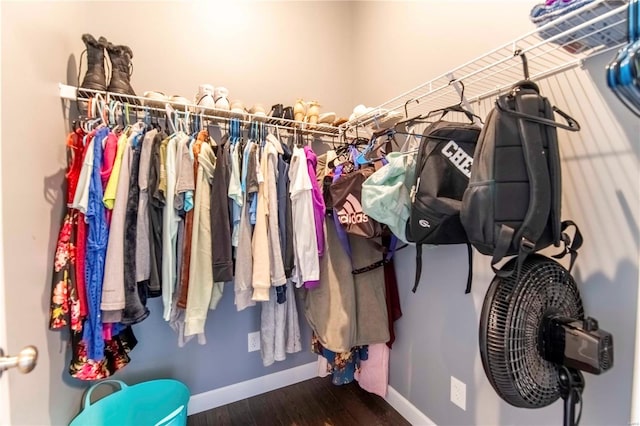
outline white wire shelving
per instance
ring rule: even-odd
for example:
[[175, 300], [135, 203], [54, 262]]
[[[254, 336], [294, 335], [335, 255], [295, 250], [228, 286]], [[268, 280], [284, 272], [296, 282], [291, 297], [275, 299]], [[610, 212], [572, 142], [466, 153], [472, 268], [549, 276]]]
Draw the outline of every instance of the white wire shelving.
[[292, 120], [271, 117], [244, 112], [240, 113], [222, 109], [205, 107], [192, 103], [186, 103], [154, 99], [140, 96], [126, 95], [103, 91], [81, 88], [60, 83], [59, 88], [60, 97], [70, 101], [87, 102], [98, 97], [104, 100], [107, 105], [112, 101], [118, 101], [138, 118], [143, 118], [146, 111], [157, 114], [165, 114], [167, 110], [167, 105], [184, 116], [188, 114], [191, 117], [199, 116], [205, 120], [211, 121], [218, 125], [223, 124], [234, 118], [244, 124], [259, 122], [269, 124], [284, 131], [319, 137], [337, 137], [340, 132], [340, 128], [324, 124], [314, 124]]
[[392, 110], [411, 117], [460, 102], [461, 88], [456, 82], [463, 82], [465, 101], [470, 104], [501, 93], [524, 78], [522, 62], [516, 52], [524, 53], [527, 59], [530, 80], [538, 80], [559, 73], [580, 65], [587, 57], [616, 49], [625, 43], [627, 34], [627, 0], [597, 0], [558, 18], [520, 37], [397, 96], [379, 105], [360, 117], [355, 118], [340, 126], [343, 132], [359, 127], [374, 126]]

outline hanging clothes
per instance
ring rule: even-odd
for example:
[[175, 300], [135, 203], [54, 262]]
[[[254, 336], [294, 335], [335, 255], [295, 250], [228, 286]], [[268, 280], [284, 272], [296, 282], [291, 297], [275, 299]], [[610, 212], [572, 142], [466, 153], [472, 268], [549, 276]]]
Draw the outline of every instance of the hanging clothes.
[[83, 214], [86, 214], [88, 206], [92, 169], [94, 161], [93, 139], [95, 135], [95, 131], [94, 131], [84, 137], [84, 141], [86, 148], [84, 152], [82, 169], [78, 177], [77, 189], [72, 202], [71, 207], [76, 209]]
[[[250, 200], [246, 192], [244, 192], [243, 201], [240, 215], [238, 233], [238, 243], [236, 255], [234, 287], [235, 295], [235, 302], [238, 312], [256, 304], [252, 299], [252, 291], [253, 264], [252, 249], [252, 233], [249, 208]], [[254, 143], [249, 140], [243, 152], [243, 159], [246, 159], [245, 166], [242, 171], [241, 187], [247, 189], [247, 167], [249, 154]]]
[[272, 143], [268, 141], [263, 151], [261, 165], [264, 178], [264, 191], [263, 195], [265, 199], [267, 221], [268, 227], [268, 247], [270, 267], [270, 281], [272, 286], [281, 286], [287, 283], [287, 279], [285, 273], [278, 224], [279, 226], [279, 213], [277, 179], [277, 174], [278, 152]]
[[[261, 302], [261, 354], [264, 366], [268, 366], [277, 361], [283, 361], [288, 353], [294, 353], [301, 350], [299, 322], [295, 297], [292, 282], [286, 278], [283, 260], [285, 247], [282, 242], [286, 243], [286, 229], [279, 229], [280, 220], [286, 223], [286, 199], [290, 199], [288, 195], [288, 179], [285, 171], [284, 176], [279, 176], [279, 156], [272, 138], [268, 138], [263, 150], [261, 164], [261, 172], [264, 178], [263, 195], [266, 199], [267, 210], [269, 258], [271, 276], [268, 301]], [[287, 288], [289, 288], [289, 298], [285, 297]]]
[[139, 202], [137, 211], [136, 236], [136, 281], [139, 286], [143, 287], [143, 291], [149, 296], [150, 279], [151, 271], [151, 248], [149, 202], [149, 179], [151, 170], [152, 158], [152, 150], [154, 141], [159, 132], [156, 128], [146, 133], [142, 142], [139, 166], [138, 180]]
[[361, 361], [368, 358], [368, 346], [358, 346], [346, 351], [340, 352], [336, 352], [326, 349], [317, 338], [314, 334], [312, 337], [312, 351], [323, 357], [327, 360], [327, 373], [332, 374], [332, 383], [335, 385], [341, 385], [348, 384], [354, 381], [356, 373], [360, 368]]
[[123, 156], [125, 151], [127, 138], [127, 132], [123, 132], [117, 140], [117, 149], [116, 154], [109, 178], [105, 187], [103, 199], [103, 203], [107, 209], [112, 210], [114, 209], [116, 196]]
[[139, 186], [138, 184], [139, 168], [143, 138], [147, 136], [139, 133], [131, 138], [132, 142], [131, 147], [131, 157], [129, 187], [125, 212], [124, 245], [123, 249], [124, 257], [124, 278], [125, 306], [122, 315], [121, 323], [129, 325], [139, 323], [148, 317], [150, 313], [146, 306], [147, 292], [146, 286], [139, 288], [136, 277], [136, 254], [137, 232], [137, 221], [139, 202]]
[[[325, 223], [326, 247], [325, 254], [320, 260], [320, 284], [312, 290], [303, 293], [305, 304], [305, 316], [317, 338], [324, 348], [339, 353], [349, 352], [353, 347], [389, 341], [389, 328], [386, 301], [384, 271], [382, 267], [354, 275], [351, 271], [374, 263], [381, 259], [382, 254], [374, 249], [368, 240], [357, 236], [347, 236], [351, 250], [351, 259], [340, 240], [335, 225], [331, 219]], [[323, 181], [325, 176], [318, 176], [318, 180]]]
[[318, 252], [318, 254], [321, 258], [324, 254], [325, 249], [324, 222], [325, 212], [326, 212], [324, 200], [322, 193], [318, 184], [316, 171], [317, 161], [317, 156], [309, 146], [305, 146], [304, 149], [310, 181], [312, 186], [312, 193], [313, 209]]
[[151, 155], [148, 182], [149, 203], [148, 214], [149, 218], [150, 252], [150, 267], [148, 292], [149, 297], [160, 297], [162, 293], [162, 257], [163, 215], [165, 200], [164, 194], [160, 189], [160, 177], [163, 167], [161, 161], [161, 154], [160, 152], [162, 143], [168, 136], [163, 132], [156, 134], [153, 140], [151, 150]]
[[[253, 291], [252, 300], [257, 301], [265, 301], [269, 300], [269, 292], [271, 285], [271, 263], [272, 263], [268, 233], [268, 184], [264, 181], [267, 179], [266, 172], [266, 151], [262, 156], [262, 161], [260, 161], [260, 171], [256, 174], [258, 185], [256, 214], [255, 217], [255, 225], [252, 237], [252, 257], [253, 261], [252, 276], [252, 282]], [[252, 167], [252, 162], [248, 161], [248, 166]], [[255, 153], [252, 158], [256, 159], [257, 155]]]
[[367, 357], [360, 360], [360, 368], [355, 371], [355, 378], [361, 388], [371, 393], [377, 394], [383, 398], [387, 396], [389, 368], [389, 346], [382, 344], [374, 344], [368, 346]]
[[288, 287], [290, 296], [284, 303], [278, 303], [276, 293], [276, 288], [271, 286], [269, 300], [261, 303], [261, 326], [260, 330], [261, 344], [261, 355], [264, 367], [269, 366], [276, 361], [284, 361], [286, 358], [286, 354], [296, 353], [302, 350], [298, 313], [294, 294], [293, 284], [290, 281], [281, 287]]
[[79, 213], [75, 210], [69, 210], [65, 216], [58, 237], [54, 260], [54, 266], [49, 325], [51, 329], [59, 329], [69, 325], [71, 332], [78, 332], [82, 330], [82, 317], [80, 311], [80, 297], [76, 283], [76, 270], [75, 266], [76, 256], [75, 248], [77, 243], [76, 229]]
[[[184, 239], [181, 246], [177, 248], [182, 251], [182, 262], [179, 270], [180, 272], [179, 283], [176, 292], [178, 299], [176, 303], [177, 308], [182, 310], [186, 309], [189, 283], [193, 231], [194, 211], [192, 207], [184, 214]], [[184, 186], [190, 186], [196, 189], [196, 176], [198, 172], [199, 164], [199, 155], [203, 142], [208, 142], [209, 136], [207, 131], [200, 131], [196, 140], [191, 142], [190, 148], [185, 145], [187, 155], [190, 159], [183, 157], [183, 160], [192, 165], [191, 174], [191, 178], [193, 181], [193, 185], [189, 185], [185, 184]], [[179, 314], [173, 319], [184, 318], [184, 315]], [[188, 171], [185, 167], [183, 171]]]
[[70, 243], [69, 249], [75, 248], [75, 254], [71, 250], [70, 256], [75, 264], [74, 272], [75, 278], [76, 293], [78, 300], [79, 315], [81, 319], [85, 319], [88, 313], [85, 279], [85, 255], [86, 247], [85, 243], [86, 239], [86, 224], [84, 214], [72, 208], [72, 203], [78, 186], [80, 174], [84, 160], [84, 156], [87, 152], [83, 143], [85, 135], [81, 128], [69, 134], [66, 144], [67, 148], [70, 153], [70, 161], [68, 170], [65, 176], [67, 180], [67, 214], [75, 213], [76, 217], [71, 219], [72, 225], [76, 232], [77, 238], [75, 244]]
[[160, 188], [165, 190], [165, 203], [163, 209], [163, 234], [162, 275], [162, 285], [163, 317], [165, 321], [169, 321], [171, 312], [172, 302], [172, 297], [176, 284], [176, 254], [177, 234], [179, 218], [174, 207], [174, 203], [176, 180], [176, 164], [177, 146], [179, 141], [189, 137], [183, 133], [180, 133], [166, 140], [165, 151], [165, 167], [164, 180], [161, 172]]
[[314, 223], [310, 225], [308, 221], [310, 217], [314, 217], [312, 195], [312, 186], [307, 167], [306, 155], [303, 149], [294, 147], [289, 171], [290, 187], [290, 194], [292, 205], [293, 235], [293, 241], [295, 260], [294, 280], [298, 288], [304, 284], [306, 288], [314, 288], [319, 284], [320, 272], [319, 265], [317, 235]]
[[238, 247], [240, 228], [241, 211], [244, 201], [241, 179], [241, 163], [240, 159], [242, 151], [241, 144], [236, 142], [229, 147], [231, 162], [231, 168], [228, 192], [227, 191], [228, 197], [231, 201], [231, 211], [232, 239], [232, 246], [236, 248]]
[[108, 183], [107, 188], [111, 186], [115, 188], [113, 194], [113, 206], [105, 263], [105, 268], [107, 272], [104, 277], [100, 307], [103, 312], [103, 319], [105, 323], [117, 323], [122, 321], [122, 312], [125, 307], [125, 283], [124, 279], [125, 259], [124, 247], [125, 231], [125, 223], [130, 183], [132, 155], [131, 143], [142, 127], [138, 126], [131, 129], [130, 133], [124, 132], [118, 140], [118, 150], [121, 154], [121, 158], [116, 157], [116, 162]]
[[[103, 192], [105, 191], [112, 172], [117, 154], [118, 144], [118, 136], [112, 132], [110, 132], [105, 141], [103, 151], [103, 159], [100, 173], [101, 177]], [[107, 224], [110, 224], [111, 214], [111, 209], [105, 210]], [[103, 203], [104, 201], [104, 194], [103, 196]]]
[[[100, 311], [96, 303], [96, 278], [100, 273], [100, 255], [104, 253], [104, 247], [101, 229], [106, 229], [106, 221], [101, 221], [100, 209], [103, 184], [101, 172], [108, 168], [108, 162], [101, 161], [101, 152], [96, 158], [96, 150], [102, 151], [102, 142], [115, 137], [105, 128], [91, 134], [91, 138], [84, 138], [84, 133], [78, 129], [67, 137], [67, 146], [71, 154], [67, 174], [67, 201], [68, 209], [62, 224], [57, 242], [53, 268], [50, 325], [50, 329], [59, 329], [68, 326], [70, 331], [71, 359], [69, 371], [72, 377], [84, 380], [96, 380], [107, 377], [130, 361], [127, 353], [136, 343], [135, 338], [129, 330], [118, 330], [117, 334], [106, 341], [98, 342], [102, 337], [100, 318]], [[91, 191], [83, 197], [87, 200], [87, 208], [89, 224], [89, 236], [84, 232], [80, 234], [79, 229], [85, 230], [84, 215], [73, 207], [76, 193], [87, 190]], [[87, 282], [91, 287], [81, 288], [77, 285], [78, 278], [84, 278], [86, 264]], [[89, 181], [89, 186], [79, 180], [82, 170]], [[89, 349], [95, 354], [102, 345], [103, 351], [93, 358], [89, 356]], [[84, 340], [85, 326], [92, 328], [87, 334], [89, 340]], [[92, 238], [87, 245], [83, 239], [88, 237]], [[85, 264], [85, 256], [92, 256]], [[84, 142], [90, 142], [85, 148]]]
[[212, 255], [210, 209], [211, 184], [215, 170], [216, 158], [209, 143], [202, 143], [198, 157], [198, 173], [196, 181], [196, 188], [193, 225], [194, 233], [192, 237], [190, 266], [189, 271], [189, 286], [185, 317], [185, 336], [204, 334], [204, 328], [209, 308], [214, 309], [222, 296], [223, 283], [213, 283]]
[[281, 245], [281, 249], [284, 267], [285, 277], [290, 278], [292, 277], [294, 261], [293, 238], [292, 234], [293, 230], [290, 192], [289, 169], [289, 163], [291, 159], [291, 152], [287, 145], [282, 144], [283, 154], [278, 156], [278, 174], [277, 185], [278, 207], [278, 222]]
[[229, 149], [228, 135], [225, 135], [217, 147], [217, 161], [214, 173], [211, 193], [210, 216], [212, 235], [212, 256], [213, 278], [215, 282], [228, 282], [233, 280], [233, 267], [231, 233], [231, 223], [228, 196], [228, 189], [230, 184], [231, 174], [231, 157]]
[[91, 170], [88, 201], [86, 216], [88, 227], [86, 253], [86, 282], [89, 317], [83, 331], [83, 337], [88, 343], [88, 357], [98, 361], [104, 358], [104, 341], [102, 335], [102, 318], [100, 310], [100, 305], [108, 237], [104, 205], [102, 201], [103, 195], [100, 173], [102, 158], [102, 142], [108, 136], [109, 128], [101, 128], [95, 134], [92, 147], [94, 154]]
[[104, 126], [86, 136], [82, 131], [70, 135], [68, 144], [74, 152], [69, 167], [68, 211], [59, 233], [51, 297], [51, 328], [70, 327], [73, 358], [68, 371], [78, 379], [95, 380], [107, 377], [129, 362], [129, 352], [137, 343], [129, 326], [150, 316], [146, 298], [162, 296], [162, 316], [177, 333], [179, 346], [183, 346], [195, 336], [200, 344], [206, 344], [205, 329], [209, 311], [216, 308], [222, 296], [225, 282], [233, 281], [237, 311], [260, 302], [261, 355], [264, 366], [286, 359], [286, 354], [302, 350], [297, 298], [303, 297], [304, 313], [314, 333], [313, 350], [329, 360], [336, 384], [351, 382], [362, 360], [367, 358], [367, 345], [393, 343], [393, 321], [401, 314], [397, 302], [397, 285], [383, 274], [393, 274], [392, 264], [354, 276], [350, 270], [377, 262], [381, 254], [372, 249], [368, 241], [350, 236], [351, 258], [345, 254], [332, 221], [325, 223], [326, 209], [321, 188], [328, 168], [309, 147], [287, 147], [271, 134], [259, 141], [230, 141], [226, 135], [218, 146], [204, 130], [194, 139], [180, 131], [169, 137], [140, 123], [129, 127], [118, 136]]

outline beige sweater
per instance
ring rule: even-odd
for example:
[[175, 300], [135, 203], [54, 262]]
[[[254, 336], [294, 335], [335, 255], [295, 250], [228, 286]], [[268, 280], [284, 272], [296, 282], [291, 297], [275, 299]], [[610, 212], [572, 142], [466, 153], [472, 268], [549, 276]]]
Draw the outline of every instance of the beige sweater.
[[208, 311], [209, 308], [214, 309], [222, 296], [223, 283], [213, 283], [211, 227], [210, 216], [210, 207], [211, 185], [215, 168], [216, 159], [212, 149], [209, 144], [203, 143], [198, 158], [199, 165], [197, 173], [194, 210], [193, 234], [191, 244], [191, 257], [189, 269], [189, 282], [185, 320], [185, 336], [203, 334]]
[[267, 219], [268, 211], [268, 186], [265, 181], [267, 173], [266, 166], [267, 163], [264, 151], [260, 163], [260, 173], [258, 177], [259, 184], [256, 219], [252, 240], [252, 255], [253, 259], [252, 280], [253, 293], [252, 300], [257, 301], [268, 301], [271, 275], [270, 264], [270, 256], [268, 234], [268, 223]]

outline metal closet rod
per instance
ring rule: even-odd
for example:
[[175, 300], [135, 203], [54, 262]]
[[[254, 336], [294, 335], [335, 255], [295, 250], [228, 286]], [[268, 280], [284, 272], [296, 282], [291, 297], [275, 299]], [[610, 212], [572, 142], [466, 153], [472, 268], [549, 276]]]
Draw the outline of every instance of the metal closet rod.
[[[193, 121], [196, 117], [200, 117], [206, 120], [214, 122], [213, 125], [221, 126], [220, 120], [228, 123], [233, 119], [234, 119], [248, 126], [254, 123], [263, 123], [264, 125], [291, 132], [299, 133], [303, 135], [308, 134], [320, 134], [323, 136], [338, 138], [338, 133], [331, 133], [307, 129], [301, 129], [297, 127], [282, 125], [272, 122], [280, 119], [264, 118], [255, 118], [252, 120], [243, 119], [233, 115], [236, 114], [228, 112], [230, 116], [226, 117], [203, 114], [196, 112], [188, 111], [190, 115], [190, 121]], [[166, 116], [166, 109], [145, 105], [139, 105], [127, 104], [129, 109], [133, 109], [140, 112], [153, 111], [158, 112], [162, 114], [162, 119], [170, 120]], [[184, 110], [175, 109], [175, 112], [181, 114], [185, 114]], [[78, 101], [88, 101], [88, 98], [78, 98]]]
[[[105, 103], [108, 105], [111, 100], [118, 101], [132, 109], [139, 111], [157, 111], [166, 114], [166, 110], [155, 106], [147, 105], [151, 103], [156, 105], [161, 103], [171, 105], [175, 111], [182, 114], [188, 112], [193, 116], [198, 116], [211, 121], [215, 121], [236, 119], [242, 123], [247, 124], [258, 122], [281, 129], [304, 134], [311, 134], [332, 137], [338, 137], [340, 132], [339, 127], [312, 125], [308, 123], [280, 118], [275, 118], [247, 113], [242, 114], [220, 109], [201, 106], [194, 104], [186, 104], [169, 100], [162, 101], [149, 98], [131, 95], [126, 95], [96, 90], [80, 88], [76, 88], [76, 102], [86, 102], [93, 98], [99, 94], [105, 98]], [[214, 115], [205, 113], [195, 112], [199, 110], [214, 112]], [[324, 127], [326, 130], [321, 130], [316, 127]], [[309, 126], [315, 126], [315, 129], [310, 128]]]

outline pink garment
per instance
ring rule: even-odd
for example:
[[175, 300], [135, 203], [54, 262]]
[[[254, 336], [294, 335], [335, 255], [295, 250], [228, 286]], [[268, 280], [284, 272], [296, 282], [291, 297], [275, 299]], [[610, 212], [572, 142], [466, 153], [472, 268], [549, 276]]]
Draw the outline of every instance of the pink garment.
[[319, 257], [324, 256], [325, 247], [324, 224], [324, 218], [326, 210], [322, 193], [319, 187], [316, 174], [317, 156], [309, 146], [305, 146], [304, 150], [307, 161], [307, 166], [312, 186], [312, 195], [314, 214], [315, 226], [317, 239], [318, 253]]
[[118, 139], [116, 135], [112, 132], [110, 132], [103, 143], [103, 156], [101, 168], [100, 173], [103, 191], [106, 187], [107, 183], [112, 172], [116, 156], [117, 150], [117, 143]]
[[389, 349], [385, 343], [373, 344], [368, 346], [368, 359], [360, 361], [360, 369], [355, 372], [355, 377], [361, 388], [371, 393], [373, 393], [385, 398], [387, 394], [389, 367]]
[[[100, 171], [100, 176], [101, 178], [103, 193], [105, 189], [110, 176], [113, 170], [118, 146], [118, 136], [110, 131], [103, 144], [103, 159]], [[112, 213], [112, 209], [106, 209], [105, 212], [107, 227], [110, 223]]]
[[106, 342], [107, 341], [111, 340], [113, 336], [113, 324], [111, 323], [103, 323], [103, 338]]

